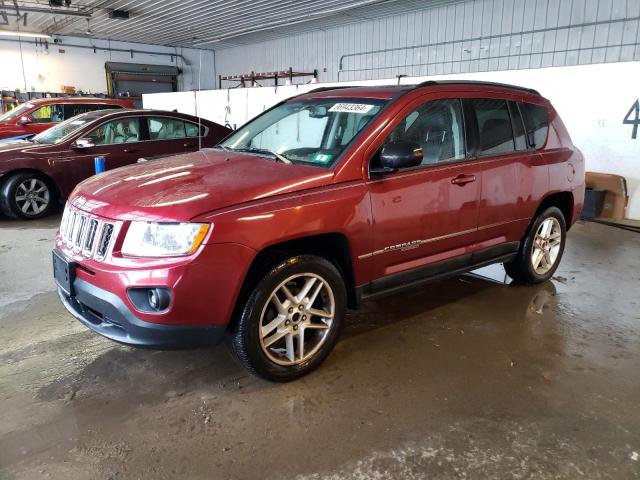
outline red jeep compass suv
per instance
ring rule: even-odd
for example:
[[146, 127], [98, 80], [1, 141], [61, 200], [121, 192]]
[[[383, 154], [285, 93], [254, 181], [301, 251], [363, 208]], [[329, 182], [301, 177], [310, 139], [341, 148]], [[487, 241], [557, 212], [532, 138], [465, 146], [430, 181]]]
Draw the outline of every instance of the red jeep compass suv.
[[508, 273], [519, 282], [541, 282], [551, 278], [561, 259], [568, 227], [576, 221], [582, 206], [584, 190], [583, 158], [551, 104], [534, 90], [498, 84], [430, 81], [416, 86], [322, 88], [281, 102], [233, 133], [216, 148], [116, 170], [90, 178], [79, 185], [69, 198], [53, 253], [54, 271], [63, 305], [84, 325], [107, 338], [130, 345], [163, 348], [216, 344], [226, 334], [238, 359], [252, 372], [270, 380], [287, 381], [311, 371], [325, 359], [337, 341], [347, 306], [355, 308], [361, 300], [492, 263], [504, 262]]

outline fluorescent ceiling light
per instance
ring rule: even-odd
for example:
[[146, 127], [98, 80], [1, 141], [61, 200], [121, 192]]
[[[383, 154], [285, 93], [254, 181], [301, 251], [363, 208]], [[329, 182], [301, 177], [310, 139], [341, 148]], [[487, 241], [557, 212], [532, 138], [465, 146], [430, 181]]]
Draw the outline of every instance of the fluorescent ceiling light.
[[22, 37], [39, 38], [43, 38], [50, 39], [51, 35], [44, 34], [40, 33], [30, 32], [14, 31], [4, 30], [0, 30], [0, 36], [15, 36]]

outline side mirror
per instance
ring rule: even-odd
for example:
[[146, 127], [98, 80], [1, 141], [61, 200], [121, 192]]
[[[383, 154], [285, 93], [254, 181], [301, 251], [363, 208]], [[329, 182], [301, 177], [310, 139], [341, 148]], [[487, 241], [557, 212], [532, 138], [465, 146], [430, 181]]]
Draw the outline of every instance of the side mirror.
[[86, 149], [90, 148], [95, 147], [95, 144], [92, 139], [86, 138], [80, 138], [75, 141], [72, 145], [73, 150], [74, 149]]
[[384, 146], [379, 155], [379, 162], [380, 166], [370, 170], [371, 173], [376, 174], [392, 173], [404, 168], [419, 166], [423, 159], [423, 153], [422, 149], [419, 145], [410, 143], [391, 143]]
[[18, 122], [17, 121], [17, 125], [24, 126], [22, 125], [27, 125], [33, 123], [32, 119], [28, 116], [22, 116]]

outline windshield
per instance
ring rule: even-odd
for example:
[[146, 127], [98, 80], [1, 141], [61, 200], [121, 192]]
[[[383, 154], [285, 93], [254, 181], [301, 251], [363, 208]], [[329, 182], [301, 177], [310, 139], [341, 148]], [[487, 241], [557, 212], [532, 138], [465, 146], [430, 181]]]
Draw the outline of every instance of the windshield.
[[61, 142], [66, 136], [83, 127], [94, 120], [95, 120], [95, 117], [90, 115], [79, 115], [56, 125], [35, 136], [32, 140], [38, 143], [57, 144]]
[[359, 98], [361, 99], [326, 99], [291, 101], [278, 106], [243, 126], [219, 146], [225, 149], [268, 155], [286, 162], [304, 163], [327, 167], [332, 166], [349, 144], [364, 127], [382, 108], [386, 101]]
[[0, 122], [7, 122], [16, 118], [22, 115], [26, 112], [35, 106], [31, 103], [25, 103], [18, 106], [7, 112], [0, 117]]

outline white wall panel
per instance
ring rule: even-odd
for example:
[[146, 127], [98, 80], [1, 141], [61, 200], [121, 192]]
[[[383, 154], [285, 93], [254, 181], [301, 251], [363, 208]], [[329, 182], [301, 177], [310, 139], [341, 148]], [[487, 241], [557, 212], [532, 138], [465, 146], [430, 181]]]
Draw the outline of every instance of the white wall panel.
[[638, 60], [640, 56], [639, 35], [640, 0], [467, 0], [396, 15], [386, 16], [297, 34], [282, 38], [216, 51], [216, 71], [222, 75], [279, 70], [311, 71], [318, 68], [322, 82], [366, 80], [406, 75], [412, 76], [538, 68], [557, 66]]
[[[442, 79], [469, 79], [504, 82], [538, 89], [546, 97], [550, 99], [565, 123], [575, 144], [585, 153], [587, 170], [623, 175], [627, 180], [630, 198], [627, 214], [627, 218], [640, 219], [640, 173], [639, 138], [632, 139], [633, 125], [623, 124], [623, 119], [633, 104], [640, 96], [637, 80], [640, 76], [640, 62], [635, 62], [589, 65], [523, 70], [445, 75]], [[215, 90], [197, 93], [197, 102], [202, 116], [218, 123], [228, 122], [232, 125], [240, 125], [281, 100], [317, 88], [317, 85], [295, 85], [291, 86]], [[183, 98], [184, 93], [144, 94], [144, 107], [174, 109], [191, 114], [193, 106]], [[392, 83], [396, 80], [392, 78], [353, 82], [378, 85]], [[430, 80], [428, 76], [403, 80], [403, 84]], [[593, 95], [605, 86], [607, 95]]]

